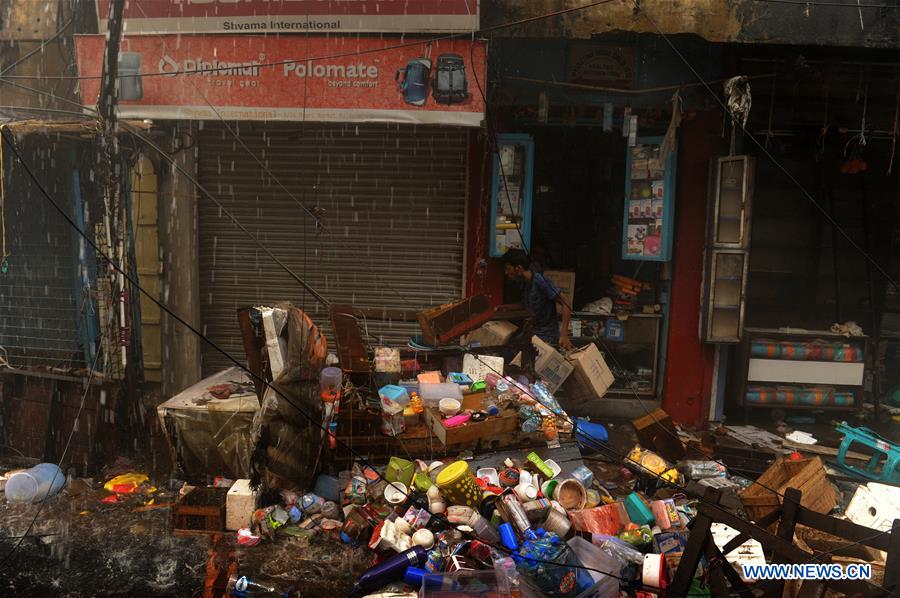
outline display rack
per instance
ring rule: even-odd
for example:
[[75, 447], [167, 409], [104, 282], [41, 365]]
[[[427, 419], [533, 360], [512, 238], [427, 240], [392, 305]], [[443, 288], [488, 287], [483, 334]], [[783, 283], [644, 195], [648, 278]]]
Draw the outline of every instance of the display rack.
[[520, 134], [498, 134], [497, 139], [497, 150], [494, 154], [491, 196], [490, 243], [490, 257], [502, 257], [510, 248], [530, 250], [533, 182], [534, 141], [530, 135]]
[[744, 408], [765, 408], [783, 410], [855, 410], [862, 404], [870, 346], [869, 338], [865, 336], [847, 337], [827, 331], [810, 331], [746, 328], [739, 350], [739, 365], [742, 369], [739, 403]]
[[664, 162], [659, 159], [663, 137], [638, 137], [634, 146], [627, 149], [622, 255], [624, 260], [669, 261], [671, 257], [674, 211], [676, 152], [674, 148]]
[[[656, 397], [659, 377], [661, 314], [631, 314], [627, 320], [619, 320], [613, 315], [604, 315], [586, 312], [573, 312], [572, 317], [576, 329], [571, 338], [574, 344], [583, 345], [593, 341], [603, 353], [612, 355], [607, 360], [607, 364], [612, 370], [616, 380], [607, 392], [608, 396], [634, 397], [636, 395], [643, 397]], [[614, 321], [617, 327], [621, 324], [621, 336], [617, 330], [610, 337], [607, 333], [609, 321]], [[614, 340], [620, 336], [620, 340]]]

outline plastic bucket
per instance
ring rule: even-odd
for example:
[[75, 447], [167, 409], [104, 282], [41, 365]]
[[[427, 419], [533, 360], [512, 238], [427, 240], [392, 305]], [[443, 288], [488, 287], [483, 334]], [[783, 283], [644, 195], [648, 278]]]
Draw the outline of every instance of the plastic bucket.
[[12, 475], [6, 483], [5, 490], [7, 500], [14, 502], [38, 502], [58, 493], [65, 486], [66, 477], [58, 466], [52, 463], [41, 463], [27, 470]]

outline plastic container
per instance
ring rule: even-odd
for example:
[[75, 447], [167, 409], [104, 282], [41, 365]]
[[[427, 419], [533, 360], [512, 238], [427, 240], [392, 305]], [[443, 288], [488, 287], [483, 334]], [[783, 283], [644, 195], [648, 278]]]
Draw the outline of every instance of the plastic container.
[[463, 397], [462, 393], [458, 385], [454, 383], [442, 383], [434, 384], [420, 383], [418, 392], [425, 406], [433, 408], [437, 408], [441, 399], [450, 398], [456, 399], [462, 403]]
[[340, 398], [342, 378], [342, 373], [341, 369], [333, 367], [327, 367], [321, 371], [320, 376], [321, 398], [328, 402], [332, 402]]
[[626, 497], [624, 502], [629, 519], [633, 522], [639, 525], [653, 525], [656, 519], [649, 506], [644, 501], [638, 493], [633, 492]]
[[[384, 409], [388, 411], [402, 412], [402, 408], [405, 408], [410, 403], [410, 398], [405, 388], [394, 385], [387, 385], [380, 388], [378, 392]], [[400, 409], [392, 408], [391, 410], [390, 405], [386, 406], [385, 401], [392, 403], [400, 407]]]
[[575, 433], [577, 441], [587, 448], [595, 451], [598, 450], [598, 445], [608, 441], [608, 432], [602, 424], [594, 423], [578, 417], [575, 421]]
[[27, 470], [12, 475], [8, 480], [5, 487], [5, 493], [8, 501], [15, 502], [39, 502], [58, 493], [65, 485], [66, 477], [60, 468], [52, 463], [41, 463]]
[[617, 577], [621, 576], [621, 571], [626, 563], [614, 555], [578, 536], [568, 540], [568, 544], [584, 567], [588, 567], [587, 572], [595, 582], [593, 586], [582, 595], [600, 598], [616, 598], [619, 594], [619, 581]]

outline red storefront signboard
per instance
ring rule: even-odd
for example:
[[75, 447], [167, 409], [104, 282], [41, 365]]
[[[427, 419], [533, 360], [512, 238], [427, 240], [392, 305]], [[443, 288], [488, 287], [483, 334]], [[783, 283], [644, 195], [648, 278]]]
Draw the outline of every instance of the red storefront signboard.
[[[122, 42], [119, 66], [119, 114], [124, 118], [325, 121], [354, 122], [392, 122], [480, 126], [486, 105], [475, 80], [485, 85], [486, 45], [468, 40], [445, 40], [417, 43], [407, 41], [351, 36], [170, 36], [130, 36]], [[104, 35], [75, 36], [82, 100], [86, 106], [96, 106], [105, 45]]]
[[[478, 29], [479, 0], [127, 0], [124, 12], [126, 34], [199, 33], [300, 33], [383, 32], [406, 33], [431, 32], [470, 32]], [[110, 0], [96, 0], [100, 32], [106, 32]]]

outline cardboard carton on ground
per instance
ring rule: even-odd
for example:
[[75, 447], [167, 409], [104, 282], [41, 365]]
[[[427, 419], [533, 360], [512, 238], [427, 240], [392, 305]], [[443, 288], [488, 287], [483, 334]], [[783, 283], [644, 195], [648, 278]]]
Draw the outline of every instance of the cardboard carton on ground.
[[238, 479], [227, 492], [226, 499], [226, 530], [235, 531], [249, 525], [252, 515], [256, 508], [256, 504], [257, 492], [250, 490], [250, 479]]
[[613, 375], [596, 345], [592, 343], [584, 347], [572, 352], [565, 358], [574, 368], [572, 374], [566, 382], [565, 387], [568, 394], [575, 401], [584, 401], [602, 398], [615, 380]]
[[489, 321], [465, 337], [464, 344], [471, 344], [477, 342], [483, 347], [505, 346], [513, 335], [519, 328], [508, 321]]
[[532, 336], [532, 343], [538, 353], [535, 360], [535, 375], [539, 378], [544, 381], [549, 391], [554, 394], [570, 375], [574, 369], [573, 365], [567, 361], [565, 357], [551, 346], [536, 336]]

